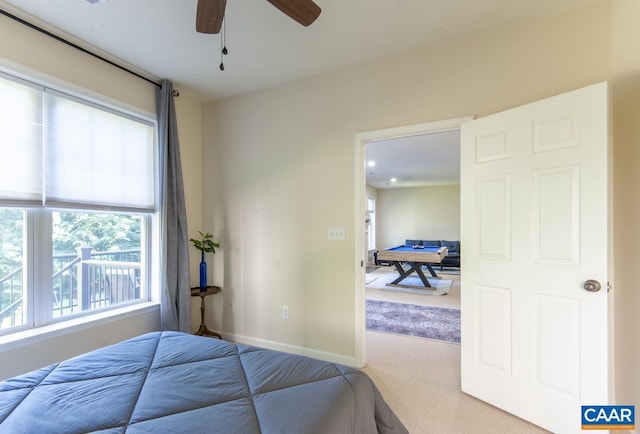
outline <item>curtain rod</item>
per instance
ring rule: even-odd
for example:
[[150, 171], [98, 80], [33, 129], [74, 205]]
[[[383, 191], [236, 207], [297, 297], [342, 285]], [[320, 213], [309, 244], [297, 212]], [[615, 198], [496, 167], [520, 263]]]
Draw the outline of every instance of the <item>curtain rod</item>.
[[[0, 14], [12, 19], [28, 27], [54, 39], [80, 51], [96, 58], [113, 66], [159, 87], [161, 87], [161, 84], [146, 77], [127, 68], [104, 57], [90, 51], [76, 44], [50, 32], [38, 26], [12, 14], [0, 8]], [[174, 97], [175, 96], [176, 91], [174, 91]]]

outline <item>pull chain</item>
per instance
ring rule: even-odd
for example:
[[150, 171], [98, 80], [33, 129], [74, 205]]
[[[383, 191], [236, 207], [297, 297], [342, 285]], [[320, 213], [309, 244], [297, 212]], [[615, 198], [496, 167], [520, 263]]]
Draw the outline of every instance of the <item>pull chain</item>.
[[228, 51], [226, 47], [226, 20], [227, 19], [223, 20], [223, 26], [220, 39], [221, 43], [221, 60], [219, 68], [222, 72], [225, 69], [223, 61], [223, 56], [228, 54]]

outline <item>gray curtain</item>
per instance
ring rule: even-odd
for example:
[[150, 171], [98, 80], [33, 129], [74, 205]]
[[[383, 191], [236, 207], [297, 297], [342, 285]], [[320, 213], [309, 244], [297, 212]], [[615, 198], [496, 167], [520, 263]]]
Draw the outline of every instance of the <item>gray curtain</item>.
[[157, 103], [159, 139], [161, 154], [161, 168], [163, 176], [161, 195], [162, 205], [162, 271], [161, 294], [161, 329], [191, 332], [191, 301], [189, 280], [189, 245], [182, 173], [178, 134], [172, 83], [167, 80], [163, 80], [157, 94]]

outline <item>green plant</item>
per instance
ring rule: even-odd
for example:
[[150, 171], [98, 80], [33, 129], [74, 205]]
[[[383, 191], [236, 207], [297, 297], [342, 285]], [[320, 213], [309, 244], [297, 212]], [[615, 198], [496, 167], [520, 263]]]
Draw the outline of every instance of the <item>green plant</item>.
[[220, 244], [213, 241], [213, 236], [209, 233], [205, 233], [198, 231], [202, 239], [197, 239], [191, 238], [190, 240], [194, 246], [203, 253], [211, 253], [215, 254], [215, 248], [219, 248]]

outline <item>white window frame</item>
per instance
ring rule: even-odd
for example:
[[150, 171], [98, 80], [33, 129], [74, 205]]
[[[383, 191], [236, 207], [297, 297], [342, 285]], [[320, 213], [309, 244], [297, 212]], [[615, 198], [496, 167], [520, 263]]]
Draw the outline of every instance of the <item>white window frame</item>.
[[[51, 212], [61, 208], [34, 208], [17, 203], [0, 202], [0, 207], [12, 206], [25, 211], [23, 243], [23, 279], [25, 302], [25, 320], [23, 325], [11, 327], [5, 330], [0, 330], [0, 344], [5, 348], [10, 344], [28, 340], [33, 337], [70, 332], [91, 322], [102, 322], [131, 315], [133, 312], [159, 308], [160, 255], [152, 253], [161, 248], [160, 232], [161, 224], [160, 199], [159, 201], [161, 177], [160, 173], [157, 118], [152, 114], [139, 112], [94, 97], [90, 98], [85, 95], [43, 82], [3, 68], [0, 72], [1, 77], [41, 90], [44, 94], [48, 89], [73, 99], [127, 118], [139, 120], [152, 126], [153, 130], [155, 197], [156, 209], [148, 212], [130, 211], [129, 213], [144, 214], [141, 238], [141, 270], [142, 298], [129, 304], [90, 310], [53, 318], [52, 305], [52, 232]], [[85, 212], [102, 211], [99, 207], [86, 206], [69, 209], [69, 211]]]
[[373, 196], [367, 196], [367, 211], [370, 221], [368, 231], [368, 235], [367, 246], [369, 251], [376, 249], [376, 238], [375, 234], [376, 230], [376, 214], [375, 210], [376, 206], [376, 198]]

